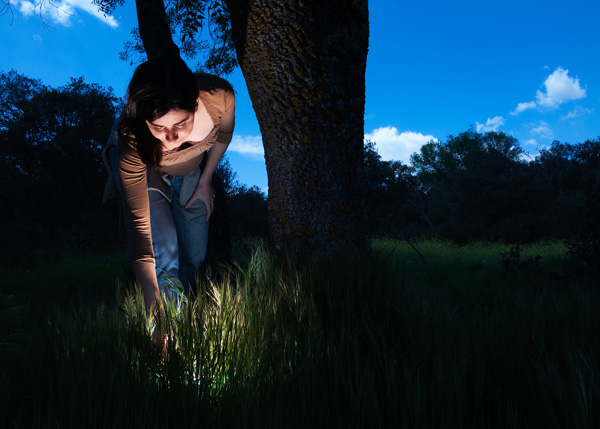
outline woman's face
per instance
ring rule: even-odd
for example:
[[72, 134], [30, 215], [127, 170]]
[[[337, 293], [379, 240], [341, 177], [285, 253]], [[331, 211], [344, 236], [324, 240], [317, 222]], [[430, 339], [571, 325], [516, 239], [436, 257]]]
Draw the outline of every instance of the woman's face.
[[161, 141], [167, 150], [176, 148], [184, 142], [193, 130], [194, 118], [194, 112], [190, 112], [179, 110], [170, 110], [167, 114], [151, 122], [146, 121], [148, 127], [154, 137]]

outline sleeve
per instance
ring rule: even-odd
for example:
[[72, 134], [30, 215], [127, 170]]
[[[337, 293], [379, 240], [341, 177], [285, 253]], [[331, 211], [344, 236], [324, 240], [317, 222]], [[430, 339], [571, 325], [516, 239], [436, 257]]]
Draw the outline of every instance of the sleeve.
[[114, 197], [118, 197], [118, 189], [115, 184], [116, 178], [111, 168], [110, 151], [117, 146], [118, 138], [118, 126], [121, 118], [117, 118], [114, 122], [110, 132], [108, 140], [101, 153], [102, 159], [106, 170], [107, 176], [103, 196], [103, 204], [107, 204], [108, 201]]
[[134, 145], [134, 139], [120, 134], [118, 143], [119, 165], [119, 171], [123, 192], [122, 198], [125, 216], [130, 262], [141, 262], [155, 264], [152, 246], [147, 178], [147, 167], [141, 159]]
[[223, 90], [224, 103], [224, 107], [219, 129], [219, 134], [216, 140], [217, 142], [222, 143], [228, 145], [232, 138], [235, 125], [235, 96], [233, 92], [228, 90]]

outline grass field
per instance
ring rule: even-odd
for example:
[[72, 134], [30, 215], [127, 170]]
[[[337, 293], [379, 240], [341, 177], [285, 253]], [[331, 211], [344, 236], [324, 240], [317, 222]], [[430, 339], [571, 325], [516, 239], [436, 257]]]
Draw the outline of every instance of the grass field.
[[461, 246], [435, 240], [410, 242], [378, 239], [369, 255], [347, 255], [300, 265], [287, 258], [274, 256], [258, 242], [237, 246], [237, 267], [230, 269], [219, 283], [204, 282], [197, 300], [168, 308], [167, 323], [172, 335], [166, 355], [150, 341], [150, 324], [139, 297], [127, 283], [125, 256], [121, 251], [97, 255], [66, 255], [55, 263], [20, 269], [0, 268], [0, 357], [1, 427], [327, 427], [405, 427], [412, 428], [497, 427], [600, 428], [600, 409], [595, 402], [600, 394], [600, 300], [596, 285], [561, 275], [567, 249], [558, 242], [519, 247], [477, 243]]

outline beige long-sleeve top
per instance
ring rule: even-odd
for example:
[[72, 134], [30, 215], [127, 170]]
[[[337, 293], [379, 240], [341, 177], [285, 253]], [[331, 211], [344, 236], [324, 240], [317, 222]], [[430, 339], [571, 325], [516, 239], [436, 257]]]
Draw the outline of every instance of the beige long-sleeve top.
[[170, 188], [162, 178], [162, 174], [177, 175], [184, 175], [194, 170], [200, 165], [206, 151], [216, 143], [228, 145], [232, 138], [235, 122], [235, 98], [233, 92], [222, 89], [217, 89], [210, 92], [199, 91], [199, 105], [194, 122], [194, 128], [189, 137], [192, 140], [200, 135], [204, 137], [197, 141], [191, 141], [182, 144], [180, 148], [163, 153], [161, 165], [157, 168], [147, 167], [141, 159], [135, 146], [135, 138], [120, 135], [118, 144], [119, 170], [123, 191], [123, 198], [130, 262], [154, 263], [151, 234], [148, 189], [153, 188], [163, 193], [166, 197], [170, 199]]

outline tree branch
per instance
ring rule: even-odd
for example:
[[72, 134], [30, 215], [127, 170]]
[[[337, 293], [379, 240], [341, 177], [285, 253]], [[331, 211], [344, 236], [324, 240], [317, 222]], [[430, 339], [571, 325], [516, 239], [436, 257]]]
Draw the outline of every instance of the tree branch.
[[136, 6], [140, 36], [143, 42], [146, 53], [149, 59], [164, 54], [179, 54], [179, 49], [173, 41], [169, 25], [168, 24], [164, 4], [162, 0], [136, 0]]

